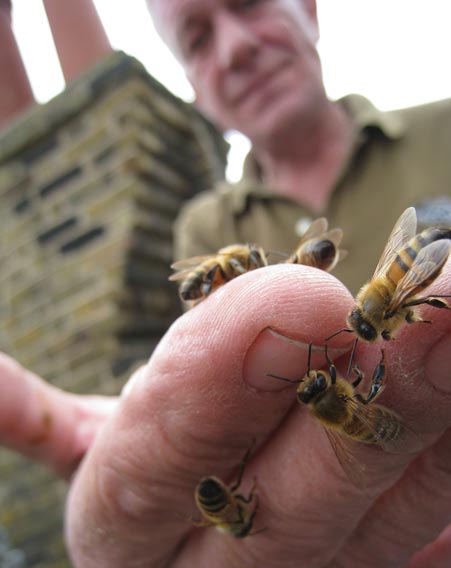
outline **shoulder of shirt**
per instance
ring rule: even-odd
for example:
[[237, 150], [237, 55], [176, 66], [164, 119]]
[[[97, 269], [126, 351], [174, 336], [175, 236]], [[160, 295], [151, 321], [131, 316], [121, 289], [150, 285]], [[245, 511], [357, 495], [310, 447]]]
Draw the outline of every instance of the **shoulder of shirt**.
[[442, 126], [451, 124], [451, 98], [438, 101], [432, 102], [416, 106], [408, 107], [391, 111], [387, 111], [394, 115], [398, 116], [406, 125], [411, 126], [422, 127], [434, 129], [438, 126]]
[[362, 129], [372, 127], [379, 129], [383, 134], [389, 138], [400, 138], [409, 133], [409, 130], [418, 128], [433, 129], [437, 126], [437, 121], [448, 123], [451, 119], [451, 99], [445, 99], [414, 106], [390, 110], [382, 111], [375, 106], [367, 99], [360, 95], [353, 94], [342, 98], [337, 102], [342, 105], [354, 119], [357, 125]]
[[[423, 132], [430, 131], [435, 132], [438, 125], [441, 129], [451, 123], [451, 98], [420, 105], [391, 110], [379, 110], [369, 99], [357, 94], [350, 94], [336, 101], [343, 106], [352, 117], [360, 130], [374, 128], [382, 132], [387, 138], [396, 139], [404, 137], [411, 131], [417, 135], [418, 131]], [[268, 195], [267, 191], [262, 187], [259, 167], [251, 150], [244, 161], [243, 176], [240, 181], [233, 183], [223, 181], [217, 182], [212, 189], [201, 192], [189, 200], [182, 206], [178, 218], [178, 223], [190, 224], [211, 222], [216, 224], [228, 212], [239, 212], [245, 207], [246, 201], [251, 194]]]

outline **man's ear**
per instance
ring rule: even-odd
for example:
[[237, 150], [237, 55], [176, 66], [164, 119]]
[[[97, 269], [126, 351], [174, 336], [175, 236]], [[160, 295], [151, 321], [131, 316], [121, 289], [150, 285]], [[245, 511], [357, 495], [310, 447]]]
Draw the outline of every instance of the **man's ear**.
[[301, 0], [302, 4], [303, 4], [306, 11], [310, 16], [313, 19], [317, 21], [317, 5], [316, 0]]
[[[198, 91], [191, 80], [190, 79], [190, 83], [193, 89], [194, 93], [194, 99], [192, 104], [196, 107], [196, 109], [207, 116], [208, 116], [208, 110], [204, 107], [202, 93]], [[188, 79], [189, 81], [189, 76]]]
[[316, 41], [320, 40], [319, 39], [319, 27], [317, 13], [317, 4], [316, 0], [299, 0], [301, 3], [306, 14], [309, 18], [316, 28]]

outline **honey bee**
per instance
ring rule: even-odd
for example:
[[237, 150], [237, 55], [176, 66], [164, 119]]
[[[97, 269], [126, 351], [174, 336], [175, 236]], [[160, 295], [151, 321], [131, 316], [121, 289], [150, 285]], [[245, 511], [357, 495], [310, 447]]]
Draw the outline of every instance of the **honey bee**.
[[182, 300], [197, 303], [204, 299], [215, 290], [232, 279], [247, 272], [267, 265], [267, 257], [262, 248], [255, 245], [247, 245], [235, 244], [223, 248], [214, 254], [197, 256], [175, 262], [170, 267], [178, 272], [168, 278], [172, 281], [182, 280], [179, 292]]
[[[195, 489], [195, 502], [202, 515], [202, 520], [192, 522], [197, 526], [213, 526], [221, 532], [226, 532], [237, 538], [243, 538], [251, 533], [253, 522], [259, 506], [258, 497], [255, 493], [256, 483], [255, 479], [249, 495], [245, 497], [238, 492], [246, 464], [249, 458], [252, 446], [246, 453], [240, 465], [238, 477], [235, 483], [229, 487], [220, 479], [214, 476], [203, 477]], [[250, 504], [254, 501], [255, 504], [251, 510]]]
[[439, 275], [449, 255], [451, 248], [451, 227], [430, 227], [415, 236], [417, 224], [416, 213], [414, 207], [409, 207], [400, 216], [393, 229], [371, 280], [362, 287], [355, 298], [355, 305], [347, 317], [348, 328], [344, 328], [336, 332], [325, 341], [330, 339], [342, 331], [354, 332], [358, 338], [371, 343], [382, 337], [385, 341], [392, 339], [394, 333], [404, 322], [411, 323], [418, 322], [431, 323], [430, 320], [424, 320], [415, 313], [415, 307], [424, 304], [439, 308], [451, 309], [448, 303], [440, 298], [450, 297], [450, 295], [417, 297], [417, 294], [431, 284]]
[[310, 363], [312, 346], [310, 343], [308, 355], [307, 372], [303, 378], [293, 380], [275, 375], [267, 375], [273, 378], [297, 384], [297, 398], [300, 403], [307, 405], [311, 413], [323, 425], [338, 460], [351, 482], [358, 487], [364, 487], [363, 469], [343, 443], [341, 436], [367, 444], [375, 444], [392, 453], [415, 452], [420, 448], [419, 439], [413, 430], [408, 429], [400, 417], [394, 411], [373, 402], [384, 390], [385, 362], [385, 352], [381, 349], [381, 359], [374, 370], [369, 391], [366, 396], [356, 390], [365, 376], [356, 365], [353, 370], [357, 378], [351, 383], [337, 374], [336, 368], [328, 357], [326, 344], [325, 351], [329, 371], [310, 369]]
[[338, 261], [343, 259], [346, 255], [346, 251], [341, 250], [338, 248], [343, 236], [342, 230], [337, 228], [328, 231], [328, 222], [326, 218], [322, 217], [312, 222], [303, 235], [299, 244], [296, 250], [286, 261], [286, 263], [301, 264], [318, 268], [326, 271], [330, 271], [334, 268]]

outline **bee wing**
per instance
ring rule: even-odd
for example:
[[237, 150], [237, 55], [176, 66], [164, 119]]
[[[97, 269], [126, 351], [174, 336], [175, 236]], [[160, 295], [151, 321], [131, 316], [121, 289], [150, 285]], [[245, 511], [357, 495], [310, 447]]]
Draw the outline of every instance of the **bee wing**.
[[175, 281], [180, 280], [184, 278], [191, 272], [193, 268], [199, 265], [205, 261], [217, 257], [218, 255], [216, 252], [215, 254], [201, 255], [192, 257], [185, 259], [179, 260], [171, 264], [171, 269], [178, 271], [169, 277], [169, 281]]
[[348, 251], [343, 249], [339, 249], [338, 252], [338, 261], [340, 261], [344, 259], [348, 256]]
[[[387, 452], [392, 453], [414, 453], [421, 448], [421, 441], [417, 433], [406, 425], [400, 416], [396, 413], [381, 405], [373, 404], [366, 405], [355, 399], [348, 399], [348, 404], [352, 405], [352, 410], [354, 417], [358, 418], [360, 421], [375, 438], [375, 442]], [[395, 438], [386, 438], [386, 432], [396, 432]], [[379, 411], [383, 408], [383, 414]]]
[[346, 446], [341, 435], [333, 429], [324, 428], [332, 448], [340, 464], [346, 475], [353, 485], [360, 489], [364, 489], [366, 485], [364, 473], [365, 469], [363, 465], [357, 459]]
[[171, 281], [177, 281], [182, 280], [193, 270], [191, 269], [185, 269], [187, 270], [182, 270], [176, 273], [169, 276], [168, 280]]
[[419, 251], [412, 265], [406, 273], [400, 280], [394, 293], [387, 311], [391, 312], [395, 310], [414, 292], [417, 287], [421, 286], [432, 276], [439, 271], [446, 261], [451, 251], [451, 241], [442, 239], [429, 244]]
[[322, 235], [327, 232], [328, 225], [328, 221], [324, 216], [313, 221], [302, 235], [301, 239], [301, 243], [312, 238], [316, 238]]
[[416, 233], [417, 221], [416, 212], [414, 207], [408, 207], [401, 215], [395, 224], [376, 267], [373, 277], [374, 279], [385, 273], [388, 267], [391, 263], [396, 255], [398, 250], [412, 238]]
[[346, 250], [340, 249], [338, 248], [343, 236], [343, 232], [340, 228], [336, 228], [327, 232], [324, 236], [324, 240], [328, 240], [334, 244], [337, 253], [333, 262], [327, 269], [328, 272], [332, 271], [335, 267], [337, 263], [345, 258], [348, 254]]
[[330, 241], [338, 248], [343, 236], [343, 231], [339, 228], [334, 228], [326, 233], [323, 238]]

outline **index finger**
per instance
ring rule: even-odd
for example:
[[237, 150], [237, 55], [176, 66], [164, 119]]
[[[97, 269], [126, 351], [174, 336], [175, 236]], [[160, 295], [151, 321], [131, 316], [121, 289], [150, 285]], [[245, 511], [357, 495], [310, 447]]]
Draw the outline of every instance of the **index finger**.
[[117, 402], [114, 397], [108, 397], [89, 395], [76, 395], [65, 392], [53, 386], [22, 366], [17, 361], [0, 352], [0, 443], [32, 459], [40, 461], [67, 479], [72, 475], [97, 432]]

